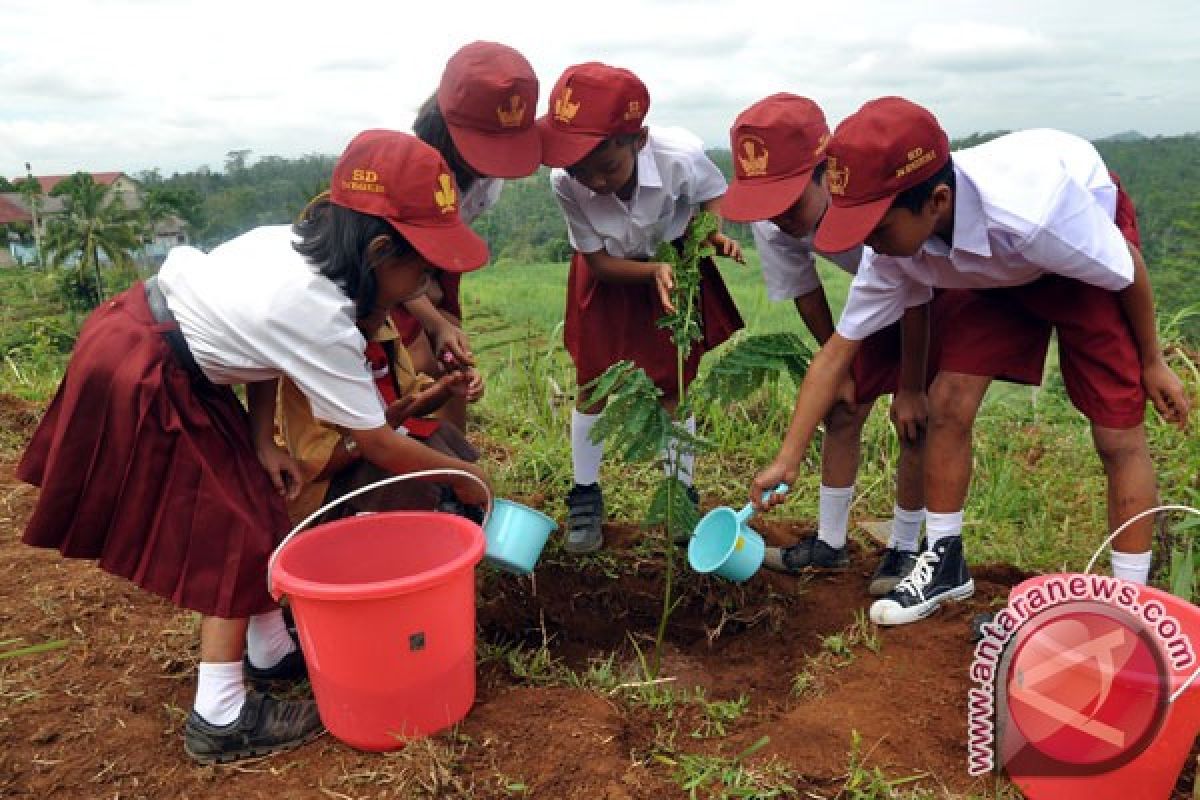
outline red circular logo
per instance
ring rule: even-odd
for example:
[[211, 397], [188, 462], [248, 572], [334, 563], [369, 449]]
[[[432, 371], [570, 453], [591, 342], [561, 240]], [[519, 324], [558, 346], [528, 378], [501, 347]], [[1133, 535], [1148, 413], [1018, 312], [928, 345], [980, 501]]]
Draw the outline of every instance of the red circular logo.
[[1163, 718], [1168, 698], [1168, 676], [1156, 645], [1129, 614], [1090, 602], [1063, 609], [1061, 614], [1048, 614], [1044, 620], [1035, 620], [1013, 654], [1005, 680], [1009, 714], [1027, 743], [1047, 758], [1065, 765], [1097, 768], [1134, 758], [1150, 743]]

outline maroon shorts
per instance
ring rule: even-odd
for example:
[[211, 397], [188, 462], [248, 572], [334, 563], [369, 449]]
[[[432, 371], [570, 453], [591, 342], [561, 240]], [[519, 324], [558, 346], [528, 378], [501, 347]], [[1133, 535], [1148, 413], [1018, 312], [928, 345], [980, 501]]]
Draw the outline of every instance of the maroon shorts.
[[[895, 393], [899, 384], [902, 354], [902, 324], [898, 321], [864, 339], [852, 366], [852, 376], [855, 382], [857, 403], [872, 402], [882, 395]], [[938, 371], [947, 322], [953, 318], [958, 308], [968, 301], [972, 292], [968, 290], [938, 290], [930, 306], [926, 388], [930, 384]]]
[[[609, 366], [627, 359], [643, 369], [669, 401], [679, 396], [675, 346], [669, 332], [655, 325], [664, 312], [654, 285], [647, 283], [612, 283], [598, 280], [592, 273], [583, 254], [576, 252], [571, 261], [568, 281], [564, 328], [564, 342], [576, 368], [578, 386], [583, 386], [601, 375]], [[701, 356], [722, 343], [743, 326], [743, 321], [712, 259], [706, 259], [701, 264], [701, 302], [703, 339], [695, 343], [684, 367], [685, 386], [695, 378]]]
[[[441, 289], [442, 298], [434, 306], [460, 320], [462, 316], [460, 291], [461, 281], [461, 274], [441, 270], [437, 270], [437, 281]], [[403, 308], [399, 307], [392, 310], [391, 315], [400, 337], [405, 346], [411, 346], [423, 330], [420, 322]]]
[[240, 618], [275, 608], [265, 586], [267, 558], [289, 528], [285, 502], [274, 490], [252, 447], [248, 416], [230, 387], [218, 387], [186, 371], [163, 340], [149, 311], [141, 282], [96, 309], [83, 326], [63, 379], [18, 466], [17, 477], [42, 488], [22, 539], [29, 545], [59, 549], [64, 556], [98, 560], [99, 566], [181, 606], [210, 616]]
[[[1036, 386], [1041, 382], [1051, 331], [1057, 330], [1061, 373], [1071, 402], [1093, 423], [1106, 428], [1126, 429], [1135, 427], [1144, 421], [1146, 397], [1141, 380], [1142, 367], [1131, 328], [1125, 316], [1117, 293], [1059, 275], [1046, 275], [1032, 283], [1017, 287], [978, 291], [955, 311], [953, 319], [946, 323], [954, 334], [945, 341], [940, 366], [943, 371], [997, 378]], [[1139, 245], [1135, 207], [1118, 183], [1116, 223], [1130, 244]]]

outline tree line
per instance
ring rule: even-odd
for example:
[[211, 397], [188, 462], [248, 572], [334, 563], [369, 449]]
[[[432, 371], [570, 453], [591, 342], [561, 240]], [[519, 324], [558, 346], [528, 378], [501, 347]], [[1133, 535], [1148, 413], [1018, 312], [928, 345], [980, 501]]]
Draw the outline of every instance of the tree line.
[[[134, 175], [142, 184], [145, 203], [152, 210], [169, 210], [187, 222], [193, 242], [205, 249], [259, 225], [290, 223], [313, 196], [326, 188], [337, 157], [316, 153], [295, 158], [265, 156], [254, 159], [250, 150], [229, 151], [221, 172], [206, 167], [165, 177], [156, 169]], [[1161, 309], [1169, 311], [1200, 304], [1200, 283], [1194, 279], [1195, 265], [1200, 262], [1200, 133], [1181, 136], [1145, 138], [1134, 141], [1102, 141], [1095, 143], [1111, 169], [1118, 173], [1137, 206], [1145, 253]], [[523, 263], [567, 260], [571, 252], [564, 224], [551, 192], [547, 168], [532, 176], [509, 182], [497, 205], [473, 224], [487, 241], [495, 261]], [[732, 171], [732, 156], [728, 149], [712, 149], [708, 154], [728, 178]], [[979, 133], [954, 142], [955, 150], [980, 143], [1004, 132]], [[729, 225], [729, 232], [745, 244], [752, 244], [747, 226]], [[1200, 338], [1200, 318], [1191, 320], [1188, 332], [1192, 338]], [[77, 181], [65, 192], [79, 190]]]

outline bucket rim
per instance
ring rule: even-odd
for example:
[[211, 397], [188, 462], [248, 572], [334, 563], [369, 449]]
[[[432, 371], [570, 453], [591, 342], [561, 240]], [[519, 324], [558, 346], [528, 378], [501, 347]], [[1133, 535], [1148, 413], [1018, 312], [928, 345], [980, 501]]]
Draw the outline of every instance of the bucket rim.
[[558, 523], [551, 517], [539, 510], [526, 505], [519, 502], [502, 498], [493, 498], [493, 509], [502, 507], [511, 508], [534, 514], [541, 521], [545, 524], [552, 526], [552, 530], [558, 526]]
[[483, 558], [486, 542], [482, 528], [470, 520], [455, 515], [432, 511], [408, 511], [375, 512], [369, 516], [373, 521], [438, 516], [441, 522], [460, 529], [468, 538], [464, 551], [442, 564], [419, 574], [384, 580], [350, 584], [334, 584], [299, 577], [288, 571], [286, 554], [293, 548], [305, 546], [299, 542], [312, 542], [335, 534], [340, 529], [364, 522], [362, 517], [349, 517], [318, 525], [308, 531], [306, 535], [287, 543], [282, 547], [272, 577], [271, 593], [310, 599], [345, 601], [378, 599], [417, 592], [445, 582], [455, 574], [473, 569]]
[[[694, 571], [701, 574], [707, 574], [717, 571], [727, 562], [733, 553], [739, 535], [741, 531], [735, 527], [732, 537], [728, 535], [728, 529], [713, 527], [708, 531], [694, 535], [689, 543], [688, 552], [688, 561]], [[728, 540], [720, 551], [720, 557], [708, 559], [709, 563], [697, 564], [697, 557], [693, 553], [699, 553], [702, 544], [701, 540], [702, 536], [709, 538], [719, 537], [726, 537]]]

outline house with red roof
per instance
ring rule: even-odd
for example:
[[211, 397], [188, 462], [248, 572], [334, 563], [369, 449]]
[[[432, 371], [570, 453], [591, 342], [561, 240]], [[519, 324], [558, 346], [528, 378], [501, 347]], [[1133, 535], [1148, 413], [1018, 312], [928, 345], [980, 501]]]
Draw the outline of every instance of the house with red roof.
[[[185, 223], [173, 214], [155, 224], [152, 239], [146, 243], [141, 255], [151, 260], [161, 258], [172, 246], [189, 243]], [[128, 210], [139, 210], [143, 204], [141, 183], [122, 172], [97, 172], [90, 175], [96, 183], [106, 187], [110, 195], [116, 194]], [[48, 222], [65, 210], [64, 198], [49, 195], [51, 191], [71, 175], [33, 176], [43, 191], [37, 202], [38, 232], [44, 236]], [[32, 224], [33, 212], [25, 195], [18, 192], [0, 194], [0, 226], [16, 223]], [[10, 232], [8, 248], [0, 248], [0, 265], [34, 261], [36, 253], [28, 243], [15, 242]], [[26, 179], [23, 175], [11, 180], [16, 183]]]

